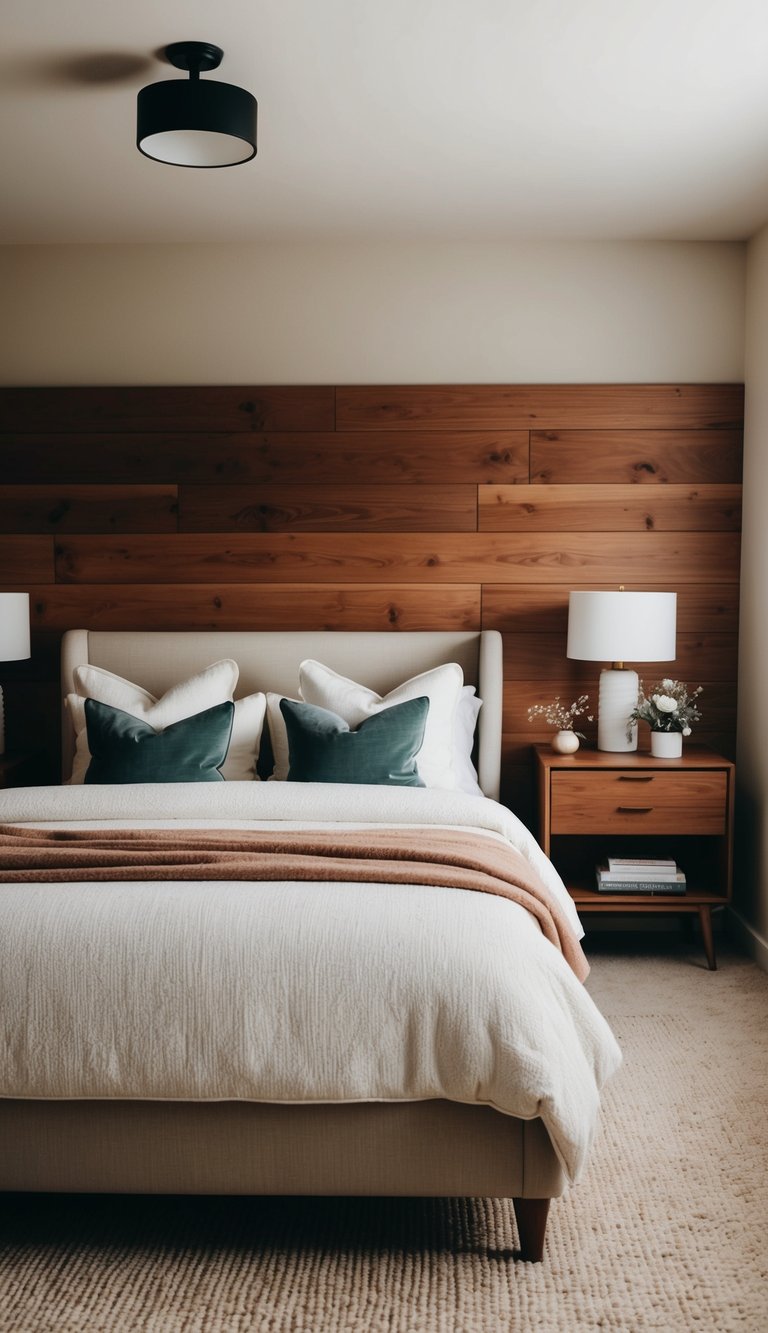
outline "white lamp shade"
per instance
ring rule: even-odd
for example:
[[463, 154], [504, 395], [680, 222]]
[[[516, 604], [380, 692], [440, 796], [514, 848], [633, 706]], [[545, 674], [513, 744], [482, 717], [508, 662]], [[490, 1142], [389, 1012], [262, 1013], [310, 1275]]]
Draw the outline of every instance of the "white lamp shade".
[[614, 662], [672, 661], [676, 655], [676, 593], [612, 591], [571, 591], [569, 601], [567, 657], [580, 660]]
[[30, 657], [29, 595], [25, 593], [0, 593], [0, 661], [22, 660]]

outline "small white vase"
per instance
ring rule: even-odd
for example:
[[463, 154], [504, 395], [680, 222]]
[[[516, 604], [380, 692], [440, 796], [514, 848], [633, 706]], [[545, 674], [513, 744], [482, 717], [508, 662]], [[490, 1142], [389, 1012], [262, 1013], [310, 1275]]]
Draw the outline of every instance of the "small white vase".
[[560, 730], [552, 736], [551, 747], [554, 752], [565, 755], [574, 753], [578, 750], [580, 742], [578, 737], [572, 730]]
[[682, 732], [663, 732], [651, 730], [651, 753], [654, 757], [663, 758], [680, 758], [682, 754]]

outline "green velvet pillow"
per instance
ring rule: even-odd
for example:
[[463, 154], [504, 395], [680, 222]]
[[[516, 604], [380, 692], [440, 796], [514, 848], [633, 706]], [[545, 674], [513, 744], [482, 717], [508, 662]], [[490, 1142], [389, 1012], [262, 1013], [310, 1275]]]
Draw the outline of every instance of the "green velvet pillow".
[[424, 787], [415, 762], [422, 745], [429, 706], [427, 697], [420, 697], [385, 709], [364, 720], [354, 731], [335, 713], [320, 707], [283, 698], [280, 703], [287, 730], [290, 759], [288, 781], [415, 786]]
[[217, 782], [225, 780], [218, 770], [226, 758], [233, 724], [234, 703], [227, 701], [157, 731], [145, 722], [124, 711], [87, 698], [84, 707], [89, 748], [92, 758], [84, 779], [87, 784], [126, 784], [150, 782]]

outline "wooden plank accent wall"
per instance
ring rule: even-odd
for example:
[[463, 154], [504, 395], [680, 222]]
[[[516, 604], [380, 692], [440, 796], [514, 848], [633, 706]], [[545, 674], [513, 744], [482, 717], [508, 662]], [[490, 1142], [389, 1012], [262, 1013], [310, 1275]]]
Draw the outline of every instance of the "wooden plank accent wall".
[[40, 780], [56, 778], [58, 639], [65, 628], [378, 629], [499, 628], [504, 636], [504, 797], [528, 820], [532, 813], [530, 745], [548, 732], [526, 720], [530, 704], [588, 691], [596, 704], [599, 665], [566, 660], [567, 593], [583, 587], [673, 590], [678, 593], [678, 656], [675, 664], [642, 664], [642, 675], [675, 674], [704, 687], [698, 739], [734, 757], [743, 393], [741, 385], [635, 385], [55, 388], [0, 390], [0, 445], [4, 464], [0, 500], [0, 587], [31, 592], [34, 653], [32, 663], [2, 664], [11, 746], [40, 743], [48, 752]]

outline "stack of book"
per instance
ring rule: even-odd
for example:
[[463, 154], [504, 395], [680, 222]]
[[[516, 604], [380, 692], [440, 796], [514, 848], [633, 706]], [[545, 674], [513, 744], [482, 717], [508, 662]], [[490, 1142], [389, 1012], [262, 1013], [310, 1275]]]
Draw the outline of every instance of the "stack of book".
[[673, 859], [665, 859], [608, 857], [607, 863], [596, 867], [597, 887], [599, 891], [608, 893], [657, 894], [682, 894], [686, 892], [686, 876]]

